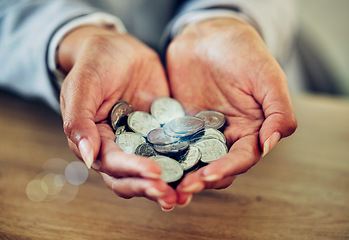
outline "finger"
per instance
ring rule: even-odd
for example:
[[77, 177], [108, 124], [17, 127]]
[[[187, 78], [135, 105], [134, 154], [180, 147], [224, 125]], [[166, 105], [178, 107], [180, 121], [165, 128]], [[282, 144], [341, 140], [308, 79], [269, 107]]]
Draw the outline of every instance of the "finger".
[[228, 154], [217, 160], [212, 162], [206, 166], [200, 169], [197, 178], [201, 178], [202, 181], [206, 182], [213, 182], [218, 181], [226, 177], [231, 176], [237, 175], [245, 172], [258, 162], [261, 155], [258, 143], [258, 137], [257, 133], [252, 135], [249, 135], [240, 139], [234, 143], [228, 153]]
[[[192, 194], [202, 191], [205, 187], [205, 184], [203, 180], [202, 182], [201, 175], [202, 169], [197, 170], [199, 171], [192, 172], [186, 175], [176, 189], [179, 195], [181, 195], [181, 193]], [[178, 198], [182, 199], [183, 197], [181, 196]], [[188, 195], [183, 196], [185, 197], [186, 196]]]
[[165, 195], [157, 199], [158, 202], [160, 206], [163, 211], [169, 211], [173, 210], [176, 204], [177, 200], [177, 196], [176, 192], [172, 187], [168, 187], [166, 192]]
[[[287, 80], [285, 75], [277, 63], [272, 64], [266, 64], [262, 71], [261, 69], [259, 83], [263, 83], [263, 87], [258, 88], [265, 90], [263, 91], [258, 90], [258, 93], [255, 93], [257, 100], [261, 103], [265, 118], [265, 119], [260, 130], [260, 137], [261, 149], [263, 149], [263, 156], [271, 150], [279, 140], [292, 134], [297, 129], [297, 123], [294, 110], [292, 104], [287, 85]], [[272, 70], [268, 67], [273, 66]]]
[[134, 197], [144, 197], [154, 201], [162, 197], [170, 197], [165, 195], [169, 195], [171, 194], [175, 196], [175, 193], [168, 191], [169, 186], [164, 182], [159, 180], [155, 180], [138, 178], [115, 178], [104, 173], [100, 173], [105, 183], [114, 193], [120, 197], [128, 199]]
[[204, 177], [202, 177], [204, 169], [208, 167], [206, 166], [198, 171], [194, 172], [191, 174], [186, 175], [184, 179], [182, 180], [181, 184], [182, 185], [177, 187], [178, 191], [178, 204], [184, 204], [188, 197], [194, 193], [196, 193], [204, 189], [223, 189], [229, 187], [233, 182], [236, 178], [238, 176], [230, 176], [222, 177], [213, 181], [211, 181], [211, 179], [206, 180]]
[[180, 208], [183, 208], [189, 205], [192, 199], [193, 195], [194, 194], [190, 193], [177, 192], [177, 203]]
[[111, 176], [119, 178], [120, 177], [141, 177], [155, 179], [160, 179], [162, 170], [159, 164], [153, 160], [149, 158], [127, 153], [125, 152], [114, 142], [115, 136], [111, 128], [108, 124], [98, 124], [98, 129], [100, 133], [101, 137], [101, 145], [100, 154], [98, 160], [94, 163], [93, 168], [96, 170], [104, 172]]
[[[225, 177], [222, 179], [217, 180], [213, 182], [207, 182], [203, 180], [201, 176], [200, 171], [197, 171], [190, 175], [188, 175], [182, 180], [186, 182], [185, 184], [184, 182], [184, 187], [181, 186], [177, 188], [177, 203], [179, 207], [185, 207], [189, 205], [191, 201], [193, 196], [193, 192], [198, 192], [204, 189], [223, 189], [229, 187], [233, 182], [236, 178], [238, 176], [231, 176]], [[196, 186], [201, 186], [199, 187], [194, 187]]]
[[90, 72], [84, 72], [79, 74], [73, 69], [64, 82], [61, 92], [61, 109], [64, 126], [64, 130], [67, 137], [79, 151], [77, 156], [82, 158], [86, 165], [90, 168], [94, 160], [97, 156], [100, 146], [100, 138], [99, 133], [95, 124], [95, 116], [100, 102], [98, 81], [97, 76]]
[[212, 182], [206, 182], [206, 189], [224, 189], [230, 186], [234, 181], [237, 177], [238, 176], [227, 176], [220, 180]]

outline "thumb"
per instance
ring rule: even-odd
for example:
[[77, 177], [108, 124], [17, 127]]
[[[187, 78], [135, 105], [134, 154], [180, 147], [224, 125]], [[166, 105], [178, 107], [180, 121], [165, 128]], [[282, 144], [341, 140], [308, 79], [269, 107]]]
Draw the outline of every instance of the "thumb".
[[95, 116], [101, 102], [97, 94], [99, 88], [98, 81], [94, 81], [94, 77], [90, 76], [74, 74], [73, 69], [65, 80], [63, 84], [60, 97], [64, 131], [68, 139], [69, 145], [71, 149], [75, 154], [78, 157], [84, 161], [88, 168], [90, 168], [95, 158], [96, 159], [99, 152], [101, 142], [99, 132], [95, 123]]
[[274, 147], [279, 140], [290, 135], [295, 131], [297, 127], [297, 123], [294, 111], [288, 91], [287, 87], [281, 88], [275, 87], [270, 89], [266, 95], [262, 104], [262, 106], [265, 118], [260, 130], [259, 135], [261, 147], [264, 156]]

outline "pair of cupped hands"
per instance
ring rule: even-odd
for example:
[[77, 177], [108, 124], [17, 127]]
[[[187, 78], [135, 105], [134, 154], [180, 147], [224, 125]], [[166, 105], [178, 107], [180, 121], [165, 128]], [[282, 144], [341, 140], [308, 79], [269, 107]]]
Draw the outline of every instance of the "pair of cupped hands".
[[[217, 18], [186, 26], [183, 30], [170, 44], [166, 53], [166, 73], [158, 56], [153, 50], [129, 34], [121, 34], [114, 30], [93, 26], [86, 26], [75, 29], [63, 39], [58, 50], [58, 59], [61, 69], [67, 73], [61, 91], [60, 102], [65, 131], [71, 150], [89, 166], [100, 172], [106, 185], [119, 196], [125, 198], [141, 196], [158, 202], [163, 210], [172, 210], [175, 205], [184, 206], [189, 204], [194, 194], [205, 189], [218, 189], [225, 188], [232, 184], [237, 175], [245, 172], [260, 160], [282, 138], [291, 135], [295, 130], [297, 125], [287, 86], [287, 80], [282, 70], [274, 58], [269, 52], [257, 31], [251, 26], [238, 20], [227, 18]], [[134, 109], [148, 112], [151, 104], [156, 98], [172, 96], [181, 103], [188, 114], [194, 114], [202, 110], [216, 110], [225, 114], [227, 121], [227, 126], [224, 131], [229, 149], [228, 154], [197, 171], [187, 174], [175, 190], [161, 179], [161, 168], [153, 159], [125, 153], [114, 141], [115, 136], [107, 121], [109, 111], [116, 102], [121, 99], [130, 103]]]

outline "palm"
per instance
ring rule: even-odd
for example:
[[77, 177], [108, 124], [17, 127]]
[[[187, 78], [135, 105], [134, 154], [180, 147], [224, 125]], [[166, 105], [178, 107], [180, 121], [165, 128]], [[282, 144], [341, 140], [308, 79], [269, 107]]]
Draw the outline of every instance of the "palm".
[[[183, 66], [179, 66], [180, 71], [175, 71], [171, 72], [171, 89], [173, 96], [181, 102], [189, 114], [194, 114], [199, 111], [207, 109], [216, 110], [225, 114], [227, 121], [227, 125], [224, 131], [229, 148], [234, 143], [234, 148], [240, 147], [252, 149], [253, 157], [253, 162], [257, 161], [261, 155], [258, 139], [260, 129], [264, 120], [264, 115], [260, 104], [255, 99], [252, 93], [247, 87], [240, 84], [245, 79], [241, 79], [240, 81], [230, 78], [228, 74], [218, 70], [218, 72], [212, 72], [212, 66], [217, 63], [204, 61], [194, 64], [188, 64], [187, 67]], [[195, 71], [192, 66], [195, 66]], [[191, 75], [192, 71], [195, 74]]]
[[[224, 51], [222, 42], [218, 42], [219, 49], [211, 44], [207, 47], [205, 43], [210, 43], [210, 41], [203, 42], [193, 42], [196, 46], [192, 52], [192, 56], [188, 57], [189, 51], [181, 52], [175, 51], [168, 54], [168, 66], [170, 79], [171, 91], [174, 97], [182, 103], [189, 114], [194, 114], [199, 111], [207, 109], [216, 110], [224, 113], [227, 119], [227, 126], [224, 132], [227, 138], [229, 145], [246, 136], [253, 135], [257, 136], [260, 128], [264, 120], [264, 114], [260, 103], [255, 99], [253, 87], [248, 77], [247, 73], [251, 76], [260, 76], [261, 72], [257, 72], [260, 67], [251, 65], [250, 60], [241, 56], [246, 55], [246, 49], [240, 48], [233, 49], [233, 55]], [[210, 56], [210, 50], [206, 49], [211, 49], [215, 56]], [[227, 64], [221, 64], [222, 61]], [[243, 68], [239, 67], [234, 66], [243, 66]], [[225, 39], [220, 40], [225, 42]]]
[[[226, 156], [184, 179], [181, 185], [187, 185], [191, 182], [197, 181], [204, 171], [209, 172], [218, 172], [220, 183], [212, 184], [205, 183], [205, 187], [226, 187], [233, 181], [224, 181], [224, 178], [244, 172], [254, 165], [260, 158], [262, 145], [270, 131], [276, 131], [271, 127], [276, 116], [274, 107], [275, 103], [284, 102], [289, 105], [286, 80], [281, 69], [265, 47], [263, 42], [254, 29], [234, 20], [224, 20], [206, 21], [193, 27], [186, 27], [182, 34], [172, 42], [167, 53], [167, 64], [172, 95], [182, 103], [189, 114], [194, 114], [200, 110], [209, 109], [220, 111], [227, 116], [227, 126], [224, 131], [230, 150]], [[264, 127], [264, 135], [260, 132]]]

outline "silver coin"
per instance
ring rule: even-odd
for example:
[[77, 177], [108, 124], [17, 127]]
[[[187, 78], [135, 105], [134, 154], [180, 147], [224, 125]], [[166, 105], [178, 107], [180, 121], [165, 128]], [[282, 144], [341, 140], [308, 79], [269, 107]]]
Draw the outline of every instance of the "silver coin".
[[165, 128], [156, 128], [148, 133], [147, 138], [147, 140], [151, 143], [155, 145], [165, 145], [177, 142], [180, 140], [179, 138], [171, 137], [165, 134], [164, 129]]
[[178, 181], [183, 175], [183, 170], [180, 164], [175, 160], [171, 158], [164, 156], [163, 156], [157, 155], [159, 156], [151, 157], [161, 166], [162, 170], [162, 176], [161, 174], [162, 180], [163, 180], [168, 183], [170, 183]]
[[191, 146], [190, 146], [187, 152], [179, 158], [179, 162], [183, 169], [184, 170], [188, 170], [194, 167], [199, 161], [201, 157], [201, 153], [199, 149], [197, 147]]
[[208, 111], [202, 111], [195, 115], [199, 118], [205, 121], [205, 128], [210, 128], [219, 129], [224, 125], [226, 120], [224, 114], [220, 113], [221, 112], [210, 110], [206, 110]]
[[173, 98], [163, 97], [164, 98], [159, 98], [155, 100], [152, 104], [150, 109], [151, 113], [160, 123], [160, 124], [164, 124], [171, 121], [173, 119], [185, 116], [185, 112], [181, 104]]
[[177, 154], [183, 152], [188, 149], [189, 145], [190, 144], [186, 141], [181, 141], [183, 142], [178, 142], [170, 144], [164, 145], [154, 145], [155, 152], [156, 151], [164, 155], [172, 155]]
[[115, 131], [115, 135], [116, 137], [121, 134], [126, 132], [126, 125], [124, 125], [117, 127], [117, 129]]
[[156, 156], [156, 153], [154, 149], [151, 145], [147, 143], [144, 143], [140, 145], [135, 149], [135, 154], [142, 156], [149, 157]]
[[190, 143], [194, 143], [200, 140], [201, 139], [205, 139], [212, 138], [217, 139], [224, 143], [226, 143], [226, 139], [223, 133], [216, 129], [212, 128], [205, 128], [204, 130], [192, 136], [191, 140], [190, 138]]
[[142, 135], [136, 133], [126, 132], [121, 134], [116, 138], [115, 142], [119, 145], [122, 150], [128, 153], [135, 153], [136, 148], [140, 145], [146, 142], [146, 141]]
[[193, 144], [193, 146], [198, 148], [201, 152], [201, 161], [205, 163], [209, 163], [220, 158], [225, 155], [228, 151], [226, 144], [225, 144], [219, 140], [215, 139], [211, 138], [213, 139], [203, 139]]
[[109, 116], [109, 120], [114, 130], [116, 130], [120, 125], [124, 125], [126, 121], [126, 117], [133, 112], [131, 105], [124, 101], [120, 100], [113, 106], [113, 107], [110, 112]]
[[187, 116], [183, 116], [185, 117], [178, 118], [171, 121], [164, 126], [164, 130], [167, 135], [174, 137], [186, 137], [194, 134], [202, 130], [203, 129], [205, 124], [203, 120], [199, 118]]
[[128, 120], [127, 122], [130, 129], [135, 132], [140, 134], [145, 137], [146, 137], [151, 130], [155, 129], [160, 127], [160, 123], [151, 115], [148, 113], [140, 111], [135, 111], [128, 116]]

